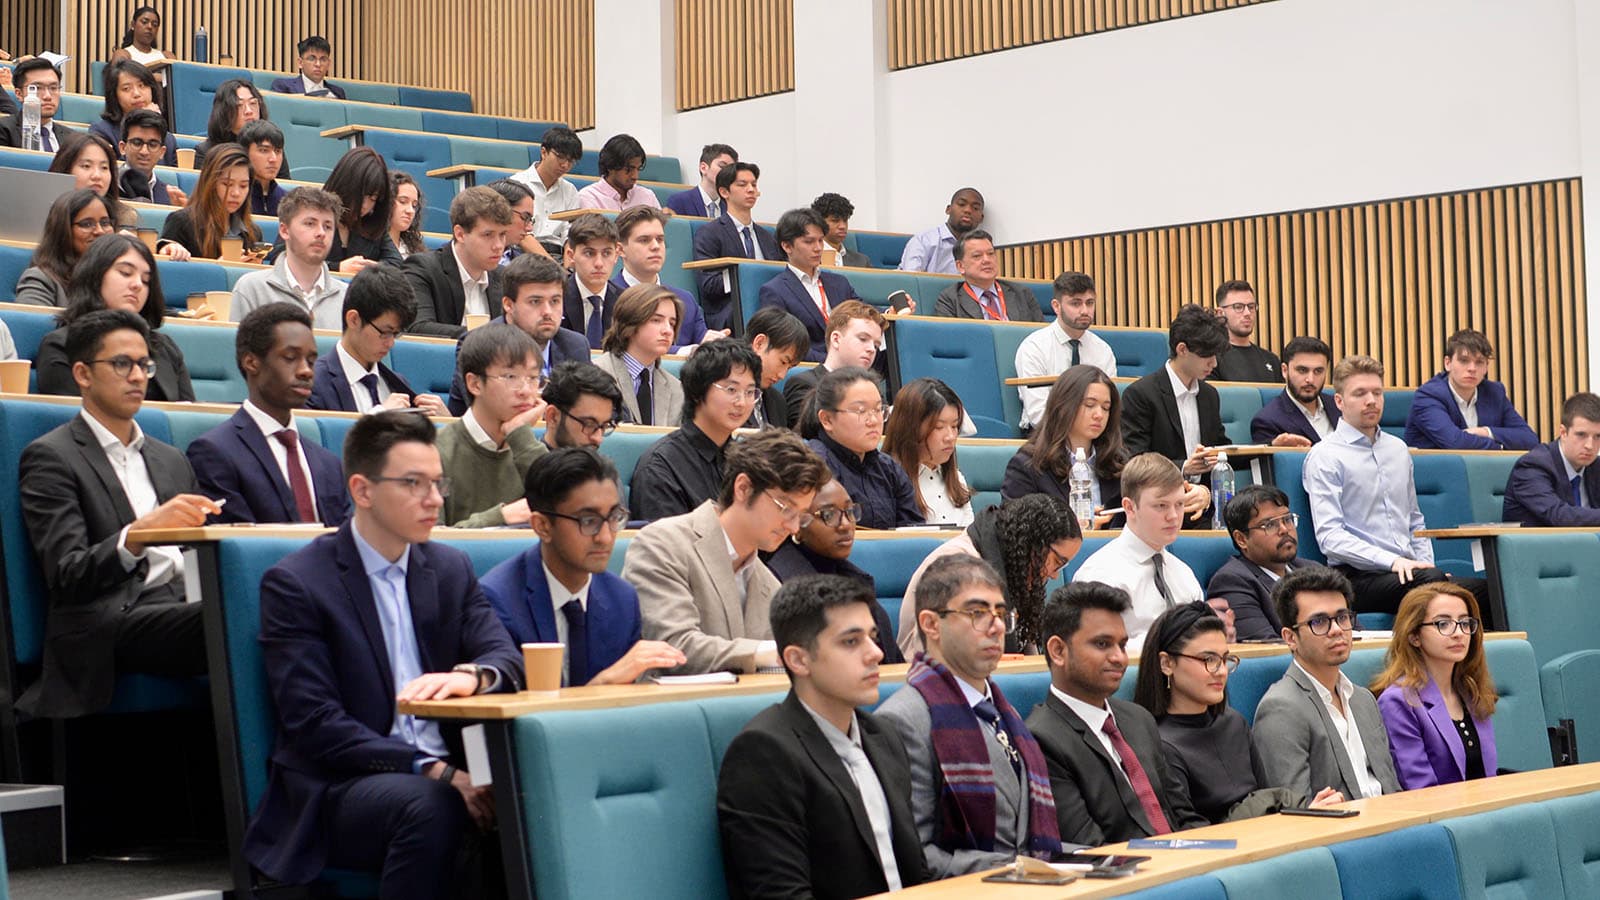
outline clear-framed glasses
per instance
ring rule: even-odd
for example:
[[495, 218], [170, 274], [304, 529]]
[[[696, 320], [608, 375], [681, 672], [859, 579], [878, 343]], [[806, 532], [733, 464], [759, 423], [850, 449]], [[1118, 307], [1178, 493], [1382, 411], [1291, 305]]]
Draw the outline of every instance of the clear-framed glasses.
[[825, 507], [816, 511], [814, 517], [828, 527], [836, 527], [844, 517], [848, 517], [851, 522], [859, 522], [863, 507], [858, 503], [854, 503], [846, 507]]
[[859, 407], [837, 408], [831, 411], [838, 413], [848, 413], [856, 416], [865, 421], [883, 421], [888, 413], [888, 407], [881, 405], [873, 407]]
[[1192, 660], [1200, 663], [1208, 673], [1213, 675], [1220, 674], [1224, 668], [1231, 674], [1237, 670], [1241, 661], [1237, 655], [1230, 653], [1221, 655], [1210, 653], [1199, 655], [1193, 655], [1175, 652], [1174, 656]]
[[[980, 606], [971, 606], [959, 609], [945, 609], [934, 611], [942, 618], [953, 614], [967, 617], [975, 630], [981, 633], [990, 630], [995, 622], [999, 620], [1004, 630], [1010, 630], [1014, 625], [1014, 614], [1004, 603], [993, 606], [985, 604]], [[971, 601], [979, 604], [983, 601]]]
[[92, 364], [107, 364], [118, 378], [127, 378], [136, 366], [148, 377], [153, 377], [157, 369], [157, 362], [148, 356], [137, 360], [125, 355], [119, 355], [111, 358], [88, 360]]
[[626, 507], [617, 506], [604, 515], [588, 512], [573, 515], [541, 510], [541, 514], [549, 517], [568, 520], [576, 523], [579, 532], [586, 536], [598, 535], [603, 525], [609, 525], [614, 533], [624, 527], [629, 519], [630, 512]]
[[1302, 623], [1295, 625], [1296, 629], [1303, 627], [1308, 628], [1313, 635], [1323, 636], [1329, 633], [1332, 625], [1337, 624], [1342, 631], [1351, 631], [1355, 621], [1355, 614], [1348, 610], [1343, 610], [1331, 616], [1324, 614], [1317, 614]]
[[110, 217], [96, 218], [86, 218], [77, 220], [72, 223], [73, 227], [85, 232], [104, 231], [108, 232], [114, 230], [115, 224]]
[[764, 491], [765, 496], [769, 498], [781, 513], [785, 522], [793, 524], [799, 528], [806, 528], [813, 520], [813, 515], [809, 512], [799, 510], [794, 506], [784, 501], [770, 491]]
[[519, 386], [531, 387], [536, 390], [542, 390], [546, 382], [545, 376], [541, 374], [526, 375], [510, 374], [485, 375], [486, 380], [493, 381], [498, 381], [510, 389]]
[[1298, 515], [1294, 513], [1289, 513], [1265, 520], [1248, 527], [1252, 531], [1258, 530], [1264, 533], [1293, 530], [1298, 524]]
[[755, 403], [761, 399], [762, 393], [759, 388], [753, 387], [741, 389], [738, 385], [714, 383], [712, 386], [723, 392], [731, 400], [737, 401], [742, 398], [746, 403]]
[[1470, 636], [1477, 632], [1481, 624], [1479, 620], [1470, 616], [1452, 620], [1446, 617], [1442, 617], [1423, 623], [1425, 626], [1430, 625], [1436, 629], [1441, 636], [1449, 636], [1459, 631]]
[[441, 498], [448, 498], [450, 494], [450, 480], [447, 476], [435, 480], [413, 475], [405, 476], [381, 476], [371, 479], [376, 482], [391, 482], [403, 485], [412, 496], [417, 499], [427, 499], [433, 490], [437, 490]]

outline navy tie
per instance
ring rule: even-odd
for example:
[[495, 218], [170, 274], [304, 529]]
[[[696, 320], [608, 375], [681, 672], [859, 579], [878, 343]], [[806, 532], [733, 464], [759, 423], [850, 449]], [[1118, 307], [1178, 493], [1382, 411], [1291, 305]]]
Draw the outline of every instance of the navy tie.
[[751, 232], [753, 226], [745, 226], [741, 231], [743, 243], [745, 250], [746, 256], [751, 259], [760, 259], [755, 249]]
[[1575, 506], [1583, 507], [1582, 476], [1574, 476], [1571, 480], [1572, 501]]
[[369, 395], [373, 408], [380, 405], [378, 390], [378, 377], [376, 373], [369, 373], [358, 380], [366, 389]]
[[592, 303], [593, 307], [586, 324], [586, 336], [591, 349], [600, 349], [603, 337], [602, 316], [603, 303], [598, 297], [591, 297], [588, 302]]
[[1078, 339], [1070, 339], [1069, 343], [1071, 350], [1071, 365], [1075, 366], [1080, 364], [1080, 349], [1081, 341]]
[[568, 628], [567, 653], [568, 661], [568, 686], [581, 686], [587, 684], [591, 676], [588, 669], [586, 619], [586, 612], [578, 599], [574, 598], [563, 605], [561, 610], [567, 620]]
[[1022, 772], [1022, 759], [1019, 752], [1011, 742], [997, 709], [992, 700], [985, 698], [972, 707], [975, 714], [994, 731], [996, 739], [1006, 753], [1019, 778]]

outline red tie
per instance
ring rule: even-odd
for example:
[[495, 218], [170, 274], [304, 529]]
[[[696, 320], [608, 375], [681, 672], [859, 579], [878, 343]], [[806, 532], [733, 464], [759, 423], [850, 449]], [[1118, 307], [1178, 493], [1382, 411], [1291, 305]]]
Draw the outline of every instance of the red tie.
[[1108, 735], [1131, 785], [1156, 834], [1170, 833], [1171, 829], [1152, 786], [1133, 749], [1124, 739], [1109, 714], [1102, 728], [1103, 732]]
[[317, 522], [311, 489], [300, 463], [297, 432], [291, 428], [284, 428], [273, 435], [285, 446], [289, 482], [295, 499], [298, 521], [306, 523], [313, 523]]

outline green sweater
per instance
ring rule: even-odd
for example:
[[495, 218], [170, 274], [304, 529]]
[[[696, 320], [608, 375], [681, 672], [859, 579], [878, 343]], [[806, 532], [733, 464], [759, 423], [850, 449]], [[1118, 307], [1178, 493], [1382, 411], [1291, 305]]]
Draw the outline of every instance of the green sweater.
[[458, 527], [490, 527], [506, 525], [500, 506], [524, 497], [524, 477], [532, 462], [548, 452], [546, 445], [536, 436], [532, 428], [519, 428], [508, 436], [505, 451], [489, 450], [477, 445], [461, 420], [457, 419], [438, 431], [437, 445], [445, 475], [450, 479], [451, 493], [445, 501], [441, 522]]

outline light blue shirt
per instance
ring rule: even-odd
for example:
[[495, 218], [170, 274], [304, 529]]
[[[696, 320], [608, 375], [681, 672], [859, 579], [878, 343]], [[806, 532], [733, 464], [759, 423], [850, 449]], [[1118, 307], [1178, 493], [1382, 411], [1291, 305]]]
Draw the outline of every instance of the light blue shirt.
[[[646, 370], [649, 368], [634, 358], [629, 354], [625, 352], [621, 354], [636, 394]], [[652, 388], [654, 387], [652, 380]]]
[[900, 270], [950, 274], [958, 274], [955, 266], [954, 251], [956, 240], [947, 223], [943, 223], [937, 227], [913, 235], [905, 247], [899, 267]]
[[[424, 673], [412, 618], [406, 581], [409, 562], [410, 549], [395, 563], [390, 562], [364, 540], [357, 528], [352, 527], [351, 532], [371, 587], [394, 683], [394, 694]], [[428, 758], [443, 759], [449, 755], [436, 721], [397, 713], [389, 735], [412, 745]]]
[[1304, 465], [1303, 484], [1308, 496], [1318, 544], [1330, 564], [1344, 564], [1365, 571], [1388, 571], [1396, 558], [1406, 557], [1432, 566], [1434, 560], [1430, 541], [1413, 534], [1426, 525], [1416, 498], [1412, 461], [1404, 441], [1380, 430], [1375, 443], [1342, 418], [1334, 430], [1308, 452]]

